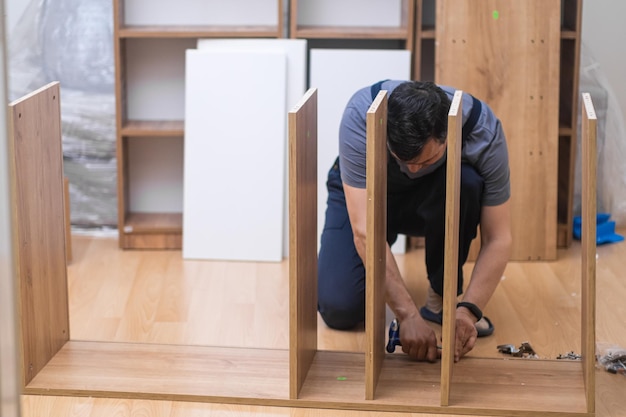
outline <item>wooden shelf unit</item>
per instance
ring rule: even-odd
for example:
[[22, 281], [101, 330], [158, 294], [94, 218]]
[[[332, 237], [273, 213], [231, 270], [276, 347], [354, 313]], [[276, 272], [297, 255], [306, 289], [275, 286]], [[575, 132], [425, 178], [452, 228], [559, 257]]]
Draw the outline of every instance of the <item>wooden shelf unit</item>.
[[440, 406], [440, 364], [411, 362], [405, 354], [386, 354], [374, 399], [365, 400], [365, 358], [363, 353], [317, 351], [298, 398], [289, 397], [289, 354], [287, 350], [78, 341], [69, 341], [63, 347], [23, 390], [24, 394], [54, 396], [84, 396], [100, 398], [125, 398], [210, 403], [406, 413], [532, 417], [539, 415], [560, 416], [594, 416], [586, 411], [581, 364], [575, 361], [467, 358], [455, 366], [454, 387], [448, 408]]
[[[367, 114], [367, 223], [365, 353], [352, 353], [321, 351], [317, 349], [317, 321], [315, 292], [317, 276], [314, 259], [316, 245], [315, 232], [315, 214], [305, 202], [316, 196], [315, 167], [317, 109], [316, 91], [312, 88], [290, 114], [290, 191], [290, 211], [294, 213], [290, 226], [290, 252], [298, 255], [290, 257], [290, 300], [289, 399], [295, 404], [311, 401], [319, 402], [333, 408], [387, 411], [529, 416], [538, 415], [595, 416], [595, 376], [594, 372], [595, 310], [595, 116], [590, 99], [587, 107], [584, 158], [586, 163], [584, 197], [587, 240], [582, 244], [581, 315], [581, 339], [583, 350], [582, 361], [503, 359], [467, 357], [455, 364], [453, 359], [455, 332], [453, 316], [456, 307], [457, 261], [447, 261], [444, 273], [444, 315], [442, 331], [442, 360], [437, 364], [411, 362], [406, 355], [384, 354], [385, 319], [383, 290], [385, 272], [385, 224], [379, 221], [386, 218], [386, 165], [380, 155], [386, 153], [386, 91], [380, 92]], [[447, 170], [445, 259], [456, 260], [458, 256], [458, 210], [460, 198], [461, 132], [461, 92], [457, 90], [449, 114], [449, 140]]]
[[[126, 24], [124, 17], [124, 0], [115, 0], [115, 34], [118, 165], [118, 220], [120, 232], [120, 247], [133, 248], [129, 240], [124, 238], [128, 216], [133, 213], [128, 204], [130, 194], [128, 172], [132, 164], [127, 155], [128, 143], [134, 139], [155, 137], [175, 139], [184, 137], [184, 120], [132, 120], [127, 117], [127, 66], [126, 48], [129, 42], [143, 42], [147, 40], [158, 42], [176, 39], [192, 41], [199, 38], [234, 37], [259, 37], [278, 38], [282, 36], [283, 0], [278, 0], [278, 26], [248, 25], [168, 25]], [[437, 49], [435, 20], [437, 0], [401, 0], [401, 25], [384, 27], [339, 25], [299, 24], [299, 13], [305, 10], [304, 2], [313, 0], [290, 0], [289, 23], [291, 38], [302, 38], [314, 40], [398, 41], [404, 48], [413, 52], [413, 79], [435, 80], [435, 56]], [[573, 216], [573, 178], [575, 157], [578, 99], [577, 95], [579, 70], [582, 0], [561, 0], [561, 53], [559, 105], [557, 243], [559, 247], [568, 247], [572, 239], [571, 227]], [[146, 239], [154, 242], [154, 249], [164, 248], [159, 238], [159, 227], [155, 227]], [[156, 213], [154, 223], [160, 218], [164, 218], [163, 213]], [[182, 237], [182, 225], [178, 232]], [[179, 243], [172, 248], [180, 248]]]
[[[590, 96], [584, 96], [582, 147], [583, 173], [583, 226], [581, 288], [581, 361], [465, 358], [456, 364], [443, 360], [437, 364], [413, 362], [403, 354], [384, 354], [384, 323], [383, 294], [379, 291], [384, 275], [384, 245], [375, 245], [375, 241], [385, 242], [379, 214], [385, 205], [386, 164], [375, 163], [375, 182], [368, 179], [368, 217], [376, 231], [368, 236], [368, 270], [378, 270], [367, 277], [369, 281], [366, 309], [373, 319], [366, 322], [367, 343], [366, 352], [349, 353], [316, 350], [317, 319], [315, 293], [317, 276], [315, 272], [316, 258], [315, 208], [316, 165], [314, 155], [317, 143], [315, 97], [311, 92], [289, 118], [297, 123], [290, 127], [290, 189], [299, 191], [289, 199], [295, 211], [290, 227], [294, 252], [303, 255], [290, 257], [290, 350], [77, 341], [70, 339], [63, 224], [62, 162], [58, 87], [57, 83], [11, 105], [10, 113], [12, 189], [22, 196], [14, 195], [16, 234], [16, 256], [22, 364], [21, 393], [28, 395], [49, 395], [186, 401], [349, 410], [506, 416], [595, 416], [595, 382], [596, 168], [597, 121]], [[368, 113], [368, 143], [382, 146], [368, 146], [368, 160], [381, 162], [380, 153], [384, 153], [384, 98], [383, 91]], [[453, 233], [447, 234], [446, 259], [458, 244]], [[458, 140], [456, 152], [452, 152], [447, 166], [460, 166]], [[447, 292], [443, 322], [450, 316], [452, 292]], [[443, 352], [450, 352], [454, 337], [443, 335]], [[461, 137], [461, 125], [457, 118], [454, 137]], [[446, 273], [446, 288], [457, 283]], [[458, 176], [454, 186], [458, 198]], [[376, 262], [380, 268], [371, 268], [371, 262]], [[368, 178], [373, 173], [368, 165]]]
[[[164, 211], [157, 208], [146, 210], [133, 210], [130, 204], [131, 196], [137, 190], [131, 190], [130, 172], [133, 162], [130, 157], [129, 147], [131, 142], [141, 139], [150, 142], [152, 137], [168, 141], [182, 141], [184, 137], [184, 119], [180, 117], [182, 110], [169, 121], [160, 116], [148, 118], [133, 119], [129, 114], [129, 48], [132, 42], [133, 52], [154, 46], [154, 42], [189, 42], [173, 47], [180, 49], [175, 59], [184, 63], [184, 50], [192, 45], [193, 41], [202, 38], [283, 38], [283, 0], [275, 0], [276, 14], [276, 25], [212, 24], [203, 25], [195, 24], [183, 25], [179, 24], [165, 25], [160, 21], [156, 24], [138, 24], [127, 22], [125, 10], [127, 0], [114, 0], [114, 27], [117, 147], [118, 175], [118, 223], [120, 247], [126, 249], [182, 249], [182, 210], [175, 212]], [[158, 89], [160, 84], [157, 80], [150, 88]], [[167, 104], [167, 96], [162, 100]], [[150, 169], [159, 170], [159, 166]], [[184, 85], [184, 80], [178, 82]], [[184, 95], [182, 91], [176, 94]]]

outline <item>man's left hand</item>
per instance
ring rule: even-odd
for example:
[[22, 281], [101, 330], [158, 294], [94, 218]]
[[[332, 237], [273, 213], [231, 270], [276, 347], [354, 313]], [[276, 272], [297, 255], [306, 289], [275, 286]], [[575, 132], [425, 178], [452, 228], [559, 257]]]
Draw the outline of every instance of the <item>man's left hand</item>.
[[456, 319], [455, 324], [456, 328], [455, 353], [454, 362], [459, 362], [460, 358], [473, 349], [474, 346], [477, 339], [477, 331], [475, 325], [476, 318], [465, 308], [458, 308], [456, 311]]

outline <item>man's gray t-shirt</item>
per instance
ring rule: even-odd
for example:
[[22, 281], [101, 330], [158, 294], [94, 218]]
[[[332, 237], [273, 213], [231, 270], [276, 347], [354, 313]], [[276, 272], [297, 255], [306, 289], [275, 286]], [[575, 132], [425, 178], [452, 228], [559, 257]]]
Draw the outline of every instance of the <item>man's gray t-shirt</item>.
[[[508, 155], [506, 140], [500, 122], [488, 105], [481, 101], [482, 107], [480, 115], [475, 126], [462, 145], [462, 162], [471, 164], [484, 180], [485, 184], [482, 200], [482, 204], [486, 206], [500, 205], [508, 200], [510, 196], [510, 181]], [[349, 101], [345, 109], [340, 126], [339, 135], [339, 155], [342, 180], [345, 184], [357, 188], [366, 188], [366, 113], [372, 103], [371, 88], [366, 87], [357, 91]], [[469, 118], [473, 101], [471, 95], [463, 93], [463, 124]], [[387, 90], [389, 95], [399, 85], [405, 81], [390, 80], [382, 83], [381, 90]], [[415, 174], [411, 174], [404, 163], [398, 161], [403, 173], [410, 178], [416, 178], [424, 174], [419, 171]], [[452, 100], [455, 89], [447, 86], [440, 86]], [[445, 157], [434, 164], [441, 165]]]

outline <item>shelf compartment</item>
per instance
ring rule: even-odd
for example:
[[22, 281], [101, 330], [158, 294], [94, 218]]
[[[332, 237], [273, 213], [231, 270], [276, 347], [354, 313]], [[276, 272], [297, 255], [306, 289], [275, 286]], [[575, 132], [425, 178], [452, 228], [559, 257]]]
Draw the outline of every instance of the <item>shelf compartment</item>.
[[182, 213], [126, 213], [126, 221], [122, 230], [120, 230], [120, 246], [125, 249], [129, 248], [138, 249], [173, 249], [178, 250], [182, 248]]
[[182, 208], [184, 115], [185, 63], [185, 51], [196, 48], [198, 38], [282, 38], [284, 34], [284, 13], [283, 0], [236, 0], [229, 2], [214, 0], [193, 0], [181, 2], [166, 0], [113, 0], [115, 50], [118, 183], [118, 223], [120, 247], [126, 249], [182, 249]]
[[121, 27], [118, 32], [119, 38], [200, 38], [249, 37], [258, 37], [277, 38], [281, 36], [281, 30], [275, 26], [220, 26], [216, 25], [200, 26], [148, 25], [127, 25]]
[[[357, 0], [334, 2], [327, 0], [290, 0], [290, 12], [289, 25], [291, 38], [322, 39], [398, 40], [405, 43], [405, 49], [413, 50], [414, 28], [414, 0], [375, 1], [361, 2]], [[350, 14], [350, 19], [346, 20], [344, 16]]]
[[127, 213], [126, 220], [123, 231], [127, 234], [140, 233], [138, 234], [155, 233], [182, 233], [182, 213], [140, 213], [134, 212], [132, 213]]
[[283, 16], [282, 0], [235, 0], [227, 2], [216, 0], [188, 0], [180, 2], [173, 2], [169, 0], [116, 0], [116, 18], [118, 37], [123, 38], [134, 37], [149, 38], [246, 37], [281, 37], [283, 26], [282, 22]]

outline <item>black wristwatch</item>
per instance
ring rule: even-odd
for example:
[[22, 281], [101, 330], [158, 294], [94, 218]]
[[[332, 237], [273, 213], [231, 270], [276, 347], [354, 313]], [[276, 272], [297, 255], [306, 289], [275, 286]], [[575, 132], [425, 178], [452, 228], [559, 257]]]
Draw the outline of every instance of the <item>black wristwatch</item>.
[[479, 307], [474, 304], [470, 302], [462, 301], [457, 304], [457, 308], [460, 307], [464, 307], [468, 309], [477, 319], [477, 322], [481, 320], [483, 316], [483, 314]]

